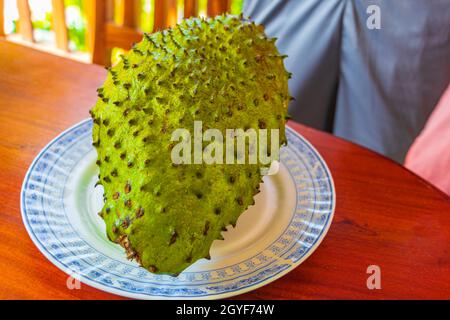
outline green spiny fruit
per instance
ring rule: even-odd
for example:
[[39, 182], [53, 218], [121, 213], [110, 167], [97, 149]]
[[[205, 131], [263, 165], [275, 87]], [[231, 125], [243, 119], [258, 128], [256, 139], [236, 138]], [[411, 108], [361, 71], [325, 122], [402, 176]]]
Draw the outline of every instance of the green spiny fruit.
[[239, 215], [254, 203], [253, 197], [258, 192], [262, 177], [259, 164], [190, 164], [174, 165], [171, 160], [171, 133], [178, 128], [187, 128], [192, 134], [194, 121], [203, 121], [203, 128], [216, 128], [225, 134], [225, 129], [280, 129], [280, 144], [286, 143], [284, 131], [287, 108], [290, 98], [288, 91], [288, 73], [272, 39], [265, 36], [263, 27], [237, 17], [227, 15], [205, 20], [196, 18], [186, 20], [172, 28], [146, 36], [115, 66], [110, 68], [104, 85], [98, 89], [99, 100], [90, 113], [94, 120], [93, 143], [97, 150], [100, 183], [104, 188], [104, 207], [99, 214], [105, 221], [108, 238], [124, 247], [129, 259], [134, 259], [151, 272], [176, 275], [200, 258], [209, 258], [209, 249], [214, 239], [222, 239], [221, 232], [230, 224], [235, 225]]

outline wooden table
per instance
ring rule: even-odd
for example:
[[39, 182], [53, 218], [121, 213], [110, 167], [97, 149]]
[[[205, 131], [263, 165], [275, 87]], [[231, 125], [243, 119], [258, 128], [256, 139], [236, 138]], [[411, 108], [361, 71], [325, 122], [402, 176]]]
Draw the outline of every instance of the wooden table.
[[[400, 298], [450, 298], [450, 201], [448, 197], [423, 180], [394, 162], [364, 148], [299, 124], [290, 124], [310, 141], [324, 157], [333, 175], [337, 192], [337, 205], [334, 220], [328, 234], [318, 249], [306, 262], [284, 277], [264, 287], [238, 297], [260, 299], [273, 298], [302, 299], [367, 298], [371, 299]], [[67, 276], [44, 257], [30, 240], [21, 219], [19, 203], [21, 185], [26, 171], [33, 159], [48, 142], [66, 128], [88, 117], [88, 111], [97, 99], [95, 89], [104, 81], [106, 70], [94, 65], [86, 65], [9, 43], [0, 40], [0, 198], [2, 202], [0, 206], [0, 299], [115, 299], [119, 297], [98, 290], [83, 284], [80, 290], [68, 290], [66, 284]], [[378, 265], [381, 269], [381, 290], [369, 290], [366, 285], [368, 265]]]

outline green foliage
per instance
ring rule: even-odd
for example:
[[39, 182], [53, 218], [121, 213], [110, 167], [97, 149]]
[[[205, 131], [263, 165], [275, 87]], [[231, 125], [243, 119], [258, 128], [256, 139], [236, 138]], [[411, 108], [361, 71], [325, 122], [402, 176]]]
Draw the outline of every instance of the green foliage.
[[242, 12], [243, 8], [243, 6], [244, 0], [233, 0], [231, 6], [231, 13], [234, 14], [240, 14]]
[[51, 30], [51, 24], [52, 16], [50, 12], [46, 12], [45, 15], [45, 19], [43, 20], [38, 20], [32, 21], [33, 28], [42, 30], [49, 31]]
[[153, 7], [154, 0], [141, 0], [141, 9], [142, 7], [141, 14], [141, 28], [143, 32], [152, 32], [153, 26], [153, 11], [148, 9]]
[[[85, 20], [83, 16], [83, 0], [64, 0], [66, 11], [66, 16], [68, 31], [69, 40], [73, 45], [73, 49], [76, 51], [86, 51], [86, 24]], [[67, 13], [75, 15], [73, 17], [68, 15]]]

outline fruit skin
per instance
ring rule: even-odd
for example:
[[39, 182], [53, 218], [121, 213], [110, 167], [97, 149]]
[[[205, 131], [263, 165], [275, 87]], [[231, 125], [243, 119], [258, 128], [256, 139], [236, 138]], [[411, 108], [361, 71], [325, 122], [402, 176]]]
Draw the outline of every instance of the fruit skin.
[[137, 261], [145, 268], [153, 273], [176, 275], [199, 259], [209, 257], [209, 249], [214, 239], [222, 239], [221, 233], [230, 224], [235, 225], [239, 215], [254, 203], [253, 197], [258, 192], [262, 177], [259, 164], [196, 164], [173, 165], [171, 159], [172, 140], [171, 135], [175, 129], [186, 128], [193, 134], [194, 120], [203, 121], [203, 129], [216, 128], [224, 134], [227, 128], [280, 129], [280, 144], [286, 143], [284, 131], [287, 108], [290, 98], [288, 91], [289, 73], [284, 69], [283, 58], [276, 49], [275, 39], [267, 39], [263, 27], [235, 16], [224, 15], [211, 19], [189, 19], [170, 29], [145, 36], [116, 66], [110, 68], [104, 85], [98, 89], [99, 99], [90, 114], [94, 120], [93, 143], [98, 152], [99, 182], [104, 188], [104, 206], [99, 215], [104, 219], [108, 238], [124, 247], [129, 258]]

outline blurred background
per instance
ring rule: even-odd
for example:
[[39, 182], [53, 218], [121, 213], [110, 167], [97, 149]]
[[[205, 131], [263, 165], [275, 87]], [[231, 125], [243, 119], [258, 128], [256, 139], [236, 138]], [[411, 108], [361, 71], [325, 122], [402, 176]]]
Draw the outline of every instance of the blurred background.
[[[185, 17], [196, 16], [205, 17], [227, 12], [235, 14], [241, 14], [244, 0], [142, 0], [0, 0], [0, 4], [3, 8], [3, 22], [0, 27], [0, 35], [5, 35], [9, 41], [13, 41], [53, 53], [82, 61], [108, 65], [115, 62], [121, 54], [129, 48], [133, 42], [140, 41], [143, 32], [152, 32], [170, 26]], [[99, 28], [102, 22], [106, 24]], [[105, 50], [104, 54], [98, 50]]]

